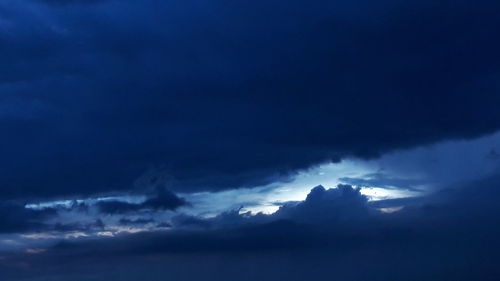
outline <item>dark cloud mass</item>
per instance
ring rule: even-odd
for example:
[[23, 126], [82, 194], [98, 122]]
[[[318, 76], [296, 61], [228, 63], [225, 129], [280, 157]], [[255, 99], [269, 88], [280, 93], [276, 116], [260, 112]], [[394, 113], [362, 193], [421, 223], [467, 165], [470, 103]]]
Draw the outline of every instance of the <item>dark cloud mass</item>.
[[0, 233], [14, 233], [19, 232], [41, 230], [50, 228], [44, 222], [44, 220], [56, 214], [56, 210], [52, 209], [39, 210], [35, 210], [25, 209], [23, 205], [17, 202], [2, 201], [4, 202], [0, 202]]
[[174, 191], [188, 192], [253, 186], [285, 179], [295, 171], [326, 161], [336, 161], [345, 156], [373, 157], [389, 150], [453, 138], [468, 138], [499, 130], [498, 66], [500, 43], [496, 34], [500, 26], [498, 1], [421, 1], [415, 2], [381, 1], [288, 1], [286, 5], [278, 1], [130, 1], [9, 1], [0, 2], [0, 112], [1, 197], [43, 197], [103, 193], [132, 188], [135, 180], [148, 171], [159, 167], [172, 177], [171, 186]]
[[359, 0], [0, 0], [0, 280], [17, 281], [158, 281], [209, 280], [226, 281], [284, 280], [387, 281], [500, 281], [500, 203], [500, 36], [500, 2], [461, 0], [382, 1]]
[[351, 221], [366, 217], [369, 213], [366, 196], [361, 195], [360, 190], [356, 189], [349, 185], [338, 185], [338, 188], [326, 190], [323, 186], [318, 186], [312, 189], [305, 201], [297, 204], [287, 205], [282, 206], [274, 215], [279, 218], [296, 220], [300, 222], [326, 222], [330, 224], [345, 221]]

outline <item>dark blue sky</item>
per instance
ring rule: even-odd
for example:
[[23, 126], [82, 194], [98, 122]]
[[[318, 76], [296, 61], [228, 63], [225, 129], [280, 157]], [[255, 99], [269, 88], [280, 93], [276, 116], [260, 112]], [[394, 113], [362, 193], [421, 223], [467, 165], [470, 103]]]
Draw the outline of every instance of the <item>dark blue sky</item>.
[[498, 234], [500, 173], [500, 4], [496, 1], [419, 1], [317, 0], [311, 1], [141, 0], [2, 0], [0, 10], [0, 279], [10, 280], [276, 280], [500, 280], [500, 272], [494, 262], [499, 256]]

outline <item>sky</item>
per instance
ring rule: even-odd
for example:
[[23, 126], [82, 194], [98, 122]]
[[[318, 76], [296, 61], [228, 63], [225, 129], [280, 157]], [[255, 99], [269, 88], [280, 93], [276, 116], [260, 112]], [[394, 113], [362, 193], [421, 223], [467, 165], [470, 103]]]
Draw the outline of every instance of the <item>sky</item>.
[[265, 280], [402, 280], [500, 280], [500, 242], [500, 80], [500, 5], [499, 1], [437, 0], [406, 1], [330, 0], [299, 1], [197, 0], [0, 0], [0, 279], [12, 281]]

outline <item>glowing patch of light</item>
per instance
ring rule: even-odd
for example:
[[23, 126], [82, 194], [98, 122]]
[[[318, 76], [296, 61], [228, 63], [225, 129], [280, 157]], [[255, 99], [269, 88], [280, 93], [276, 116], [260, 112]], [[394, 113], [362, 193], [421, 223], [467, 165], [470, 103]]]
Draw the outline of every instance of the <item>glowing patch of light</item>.
[[65, 233], [64, 238], [76, 238], [86, 237], [90, 236], [86, 233], [82, 232], [72, 232], [67, 234], [66, 235]]
[[255, 206], [247, 206], [241, 209], [240, 212], [241, 213], [249, 212], [249, 211], [253, 214], [261, 213], [266, 214], [272, 214], [276, 212], [279, 208], [281, 206], [277, 205], [257, 205]]
[[58, 207], [63, 207], [68, 208], [72, 206], [72, 205], [75, 201], [80, 204], [84, 202], [84, 200], [60, 200], [56, 201], [53, 201], [36, 203], [28, 204], [25, 205], [25, 208], [37, 210], [42, 210], [42, 209]]
[[397, 212], [403, 209], [405, 207], [403, 206], [400, 206], [396, 207], [380, 208], [378, 210], [383, 213], [389, 214], [392, 213]]
[[[326, 188], [336, 188], [337, 185], [342, 183], [338, 178], [347, 177], [363, 177], [364, 175], [376, 172], [380, 168], [372, 163], [364, 161], [350, 160], [345, 160], [340, 163], [331, 163], [318, 166], [299, 173], [291, 182], [282, 184], [273, 184], [274, 188], [270, 188], [258, 205], [250, 206], [245, 206], [244, 210], [247, 210], [253, 213], [273, 213], [279, 209], [279, 205], [286, 202], [295, 201], [301, 201], [305, 200], [311, 189], [316, 186], [321, 184]], [[411, 197], [421, 195], [420, 192], [394, 188], [394, 189], [375, 187], [363, 187], [360, 192], [368, 197], [370, 201], [400, 198]]]
[[32, 234], [22, 234], [21, 237], [31, 239], [53, 239], [61, 237], [59, 236], [61, 235], [57, 235], [50, 233], [36, 233]]
[[268, 202], [281, 203], [291, 201], [304, 201], [312, 188], [318, 185], [322, 185], [326, 188], [331, 188], [335, 187], [340, 183], [339, 178], [342, 177], [360, 177], [371, 172], [373, 172], [374, 168], [359, 161], [349, 160], [345, 160], [339, 163], [331, 163], [318, 166], [298, 173], [290, 183], [280, 184], [268, 194], [267, 200]]
[[362, 188], [360, 192], [364, 195], [368, 197], [369, 201], [373, 201], [391, 199], [402, 198], [413, 197], [421, 195], [422, 194], [420, 192], [400, 189], [390, 189], [374, 187], [364, 187], [366, 188]]
[[86, 237], [90, 236], [86, 233], [78, 231], [74, 231], [76, 232], [62, 233], [38, 233], [22, 234], [21, 237], [31, 239], [49, 239], [68, 238], [75, 238]]
[[28, 248], [30, 249], [26, 249], [24, 252], [28, 254], [40, 254], [46, 251], [46, 249], [36, 248]]
[[[298, 173], [290, 182], [280, 182], [254, 188], [248, 188], [216, 192], [205, 192], [190, 194], [180, 194], [195, 206], [194, 208], [180, 208], [181, 212], [197, 215], [203, 217], [213, 217], [222, 212], [243, 206], [242, 212], [260, 213], [271, 214], [278, 210], [280, 205], [286, 202], [295, 201], [301, 201], [305, 200], [311, 189], [318, 185], [322, 185], [326, 188], [334, 188], [343, 181], [338, 180], [343, 177], [362, 178], [369, 174], [377, 173], [381, 168], [374, 162], [348, 159], [338, 163], [331, 163], [317, 166]], [[378, 187], [365, 187], [361, 189], [361, 193], [367, 196], [369, 201], [410, 197], [421, 195], [419, 192], [402, 189], [395, 187], [390, 189]]]
[[113, 236], [117, 234], [124, 233], [136, 233], [148, 231], [152, 230], [154, 228], [140, 227], [124, 226], [120, 226], [116, 225], [118, 226], [110, 226], [108, 231], [106, 231], [112, 234], [112, 236]]
[[114, 236], [113, 232], [107, 231], [103, 231], [101, 232], [97, 232], [98, 237], [99, 236], [112, 237]]

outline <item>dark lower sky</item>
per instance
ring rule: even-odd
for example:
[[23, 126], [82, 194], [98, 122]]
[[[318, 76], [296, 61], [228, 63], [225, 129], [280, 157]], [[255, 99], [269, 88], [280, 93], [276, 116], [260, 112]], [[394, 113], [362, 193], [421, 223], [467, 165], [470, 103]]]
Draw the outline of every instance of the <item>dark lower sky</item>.
[[68, 280], [84, 281], [125, 280], [375, 280], [500, 280], [499, 260], [500, 178], [500, 9], [499, 1], [433, 0], [410, 1], [326, 0], [301, 1], [195, 0], [1, 0], [0, 5], [0, 280], [19, 281]]

